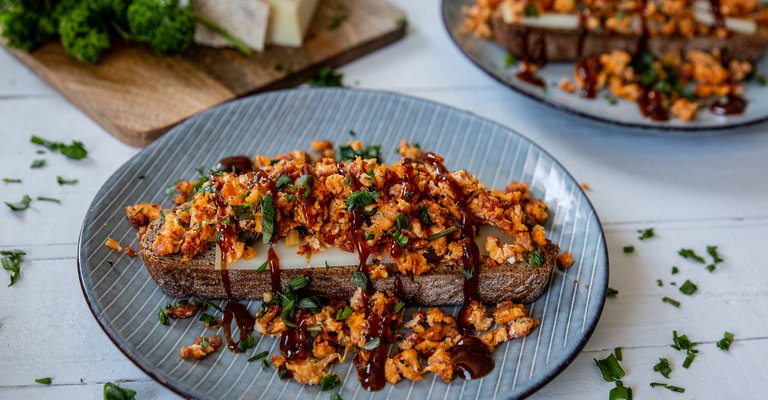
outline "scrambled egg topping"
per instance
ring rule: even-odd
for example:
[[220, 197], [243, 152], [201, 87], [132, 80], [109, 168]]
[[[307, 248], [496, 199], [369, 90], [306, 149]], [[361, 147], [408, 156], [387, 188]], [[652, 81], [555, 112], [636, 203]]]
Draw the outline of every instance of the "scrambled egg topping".
[[[275, 158], [255, 156], [254, 171], [239, 175], [232, 173], [215, 173], [194, 194], [191, 181], [178, 182], [175, 201], [186, 205], [162, 212], [156, 205], [140, 204], [126, 208], [129, 220], [137, 226], [146, 225], [152, 218], [162, 218], [162, 226], [152, 245], [152, 251], [158, 256], [180, 253], [186, 261], [204, 252], [220, 239], [219, 228], [226, 224], [235, 233], [225, 255], [228, 263], [255, 255], [252, 247], [270, 229], [273, 241], [283, 240], [297, 248], [297, 253], [310, 256], [332, 246], [354, 253], [354, 237], [351, 209], [360, 208], [365, 220], [361, 229], [374, 256], [380, 261], [395, 248], [400, 248], [394, 262], [402, 274], [422, 275], [433, 268], [436, 262], [457, 265], [463, 253], [460, 244], [452, 240], [462, 214], [448, 182], [440, 178], [438, 168], [426, 160], [426, 152], [403, 141], [399, 150], [404, 159], [391, 166], [378, 162], [375, 158], [362, 159], [359, 155], [352, 161], [336, 161], [332, 143], [316, 140], [312, 145], [316, 156], [298, 150]], [[492, 225], [515, 240], [504, 245], [497, 239], [485, 244], [492, 255], [487, 262], [493, 266], [512, 260], [521, 260], [548, 241], [542, 225], [548, 218], [547, 206], [543, 201], [532, 198], [526, 184], [515, 182], [502, 191], [485, 187], [475, 176], [464, 170], [449, 172], [468, 202], [468, 208], [477, 223]], [[274, 222], [264, 227], [262, 200], [268, 195], [272, 196], [275, 210]], [[387, 270], [382, 267], [372, 267], [372, 278], [387, 277]], [[219, 189], [221, 211], [217, 206], [214, 185]], [[357, 152], [364, 148], [357, 140], [350, 145]]]
[[[308, 316], [308, 324], [316, 334], [312, 343], [311, 358], [290, 360], [281, 355], [272, 356], [272, 362], [276, 367], [290, 372], [296, 381], [303, 384], [317, 384], [325, 377], [332, 374], [331, 367], [335, 364], [344, 362], [351, 354], [358, 354], [363, 363], [371, 353], [363, 348], [369, 327], [362, 298], [362, 289], [358, 289], [350, 301], [352, 313], [339, 321], [338, 314], [346, 305], [342, 300], [333, 300], [315, 314]], [[405, 335], [397, 334], [402, 339], [398, 346], [393, 346], [384, 366], [386, 380], [393, 384], [403, 379], [419, 380], [427, 373], [435, 373], [446, 382], [450, 382], [454, 377], [453, 349], [461, 337], [456, 319], [439, 308], [430, 308], [425, 311], [413, 312], [410, 320], [402, 325], [410, 331]], [[491, 314], [482, 304], [473, 301], [470, 306], [471, 322], [478, 331], [477, 337], [492, 350], [502, 343], [515, 338], [526, 337], [540, 322], [530, 317], [523, 305], [506, 301], [499, 304]], [[278, 337], [288, 329], [280, 317], [280, 305], [268, 304], [272, 295], [266, 294], [264, 304], [255, 322], [255, 330], [264, 335]], [[388, 315], [395, 328], [401, 325], [402, 315], [394, 312], [397, 300], [391, 291], [374, 293], [371, 297], [372, 311], [381, 317]]]

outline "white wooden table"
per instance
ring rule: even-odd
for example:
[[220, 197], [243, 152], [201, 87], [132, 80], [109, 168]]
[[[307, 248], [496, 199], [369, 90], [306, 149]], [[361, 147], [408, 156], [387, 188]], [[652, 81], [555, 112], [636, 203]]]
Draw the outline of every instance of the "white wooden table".
[[[532, 397], [539, 399], [606, 398], [612, 385], [603, 381], [591, 360], [620, 345], [624, 350], [625, 385], [633, 387], [636, 398], [762, 398], [768, 355], [768, 266], [765, 255], [768, 221], [768, 139], [766, 124], [720, 135], [665, 135], [629, 131], [588, 122], [533, 103], [496, 83], [464, 59], [449, 40], [439, 18], [439, 1], [399, 1], [409, 16], [410, 30], [406, 39], [341, 69], [347, 83], [364, 88], [392, 90], [453, 105], [508, 125], [543, 146], [579, 180], [590, 184], [589, 194], [603, 222], [611, 259], [610, 286], [621, 291], [616, 298], [609, 299], [599, 325], [583, 353], [558, 377]], [[85, 304], [76, 274], [76, 243], [84, 214], [95, 193], [114, 170], [140, 150], [118, 142], [8, 54], [0, 50], [0, 177], [23, 178], [23, 184], [0, 184], [0, 201], [18, 201], [23, 195], [60, 197], [62, 204], [36, 202], [25, 212], [13, 213], [3, 205], [0, 210], [0, 249], [24, 249], [27, 253], [21, 279], [12, 287], [5, 287], [7, 272], [0, 273], [0, 399], [101, 398], [102, 384], [108, 380], [136, 390], [140, 399], [174, 399], [178, 397], [145, 375], [114, 347], [98, 326]], [[32, 134], [59, 141], [82, 140], [90, 156], [79, 163], [54, 154], [38, 155], [29, 140]], [[718, 245], [725, 260], [713, 274], [675, 254], [682, 247], [691, 247], [703, 255], [706, 245]], [[680, 366], [685, 355], [670, 348], [673, 328], [701, 343], [699, 356], [688, 371]], [[687, 388], [683, 395], [648, 387], [651, 381], [667, 381], [651, 369], [660, 357], [667, 357], [675, 365], [670, 383]], [[700, 287], [697, 294], [687, 298], [668, 283], [681, 283], [689, 278]], [[726, 330], [736, 333], [730, 352], [720, 351], [714, 344]], [[640, 243], [636, 230], [654, 227], [658, 236]], [[57, 186], [56, 175], [80, 180], [76, 186]], [[665, 295], [683, 302], [679, 310], [660, 301]], [[48, 167], [30, 170], [32, 160], [45, 157]], [[35, 378], [53, 377], [50, 387], [34, 383]], [[635, 254], [623, 254], [622, 247], [633, 243]], [[669, 275], [672, 264], [680, 267], [680, 275]], [[656, 279], [663, 279], [665, 287], [657, 287]]]

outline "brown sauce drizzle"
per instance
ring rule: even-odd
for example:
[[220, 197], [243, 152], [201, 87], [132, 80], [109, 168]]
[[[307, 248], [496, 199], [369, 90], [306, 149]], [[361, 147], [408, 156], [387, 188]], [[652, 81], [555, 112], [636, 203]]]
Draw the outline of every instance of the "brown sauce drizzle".
[[711, 10], [715, 23], [716, 28], [725, 28], [725, 24], [724, 17], [722, 13], [719, 0], [710, 0]]
[[535, 86], [544, 88], [546, 85], [544, 81], [539, 77], [535, 73], [531, 65], [528, 61], [524, 61], [521, 66], [520, 70], [516, 75], [517, 78], [523, 81]]
[[596, 97], [598, 78], [601, 67], [599, 60], [596, 58], [586, 58], [575, 65], [575, 73], [583, 83], [579, 91], [579, 95], [584, 98], [589, 98], [591, 99]]
[[[248, 310], [246, 306], [238, 302], [231, 300], [230, 299], [224, 307], [222, 323], [229, 350], [236, 353], [240, 352], [238, 345], [241, 341], [246, 340], [254, 328], [255, 319]], [[239, 331], [239, 341], [235, 342], [232, 336], [231, 327], [231, 323], [234, 316], [235, 323]], [[222, 273], [227, 273], [224, 269]]]
[[641, 97], [637, 99], [641, 113], [646, 117], [656, 121], [667, 121], [669, 117], [668, 113], [663, 103], [663, 94], [655, 89], [646, 89]]
[[725, 116], [742, 114], [745, 110], [747, 106], [747, 100], [740, 96], [732, 94], [724, 97], [720, 97], [714, 101], [710, 107], [710, 110], [715, 114]]
[[308, 329], [309, 327], [309, 312], [301, 308], [296, 314], [295, 318], [296, 324], [296, 328], [290, 328], [282, 333], [280, 341], [280, 352], [289, 360], [302, 360], [310, 357], [310, 346], [312, 342], [312, 337]]
[[479, 250], [475, 240], [475, 222], [466, 204], [465, 197], [462, 189], [450, 175], [448, 170], [437, 155], [430, 152], [425, 155], [425, 160], [436, 168], [438, 180], [447, 184], [462, 215], [459, 225], [459, 238], [462, 242], [463, 252], [461, 259], [462, 267], [466, 270], [471, 272], [471, 277], [464, 280], [463, 290], [464, 302], [457, 319], [459, 330], [462, 336], [452, 354], [454, 372], [464, 379], [476, 379], [487, 375], [494, 367], [494, 363], [490, 353], [490, 349], [478, 338], [474, 334], [474, 328], [470, 322], [470, 303], [478, 298], [479, 269]]
[[221, 159], [215, 166], [214, 169], [218, 171], [227, 172], [233, 172], [239, 175], [249, 172], [253, 170], [253, 165], [252, 161], [249, 157], [245, 156], [232, 156]]

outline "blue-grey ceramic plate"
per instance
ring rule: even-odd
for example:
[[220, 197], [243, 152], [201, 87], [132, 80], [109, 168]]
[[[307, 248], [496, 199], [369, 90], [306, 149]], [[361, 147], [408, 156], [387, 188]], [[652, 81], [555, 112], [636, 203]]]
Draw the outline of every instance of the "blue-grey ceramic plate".
[[[496, 367], [488, 377], [474, 381], [454, 380], [449, 386], [431, 373], [419, 382], [404, 381], [373, 394], [361, 389], [351, 362], [334, 367], [344, 383], [339, 392], [345, 400], [362, 398], [427, 399], [467, 398], [484, 399], [525, 397], [550, 380], [571, 362], [591, 335], [603, 307], [608, 279], [607, 255], [602, 230], [594, 210], [574, 179], [545, 151], [521, 135], [501, 125], [455, 109], [427, 101], [390, 93], [342, 89], [302, 89], [269, 93], [240, 100], [209, 110], [184, 122], [123, 165], [99, 191], [86, 216], [81, 233], [78, 258], [81, 283], [88, 305], [108, 336], [134, 362], [149, 375], [183, 396], [205, 399], [222, 398], [233, 399], [328, 398], [330, 393], [277, 378], [275, 368], [263, 369], [260, 362], [246, 363], [247, 355], [236, 355], [223, 348], [200, 362], [183, 361], [179, 356], [179, 347], [205, 332], [197, 319], [173, 320], [170, 326], [158, 324], [157, 309], [176, 300], [164, 294], [147, 273], [140, 259], [116, 253], [103, 246], [108, 236], [137, 249], [136, 231], [125, 218], [124, 206], [143, 201], [172, 205], [164, 190], [178, 178], [195, 176], [197, 166], [211, 166], [223, 156], [238, 154], [278, 154], [298, 148], [309, 149], [310, 139], [321, 138], [345, 144], [352, 129], [364, 143], [381, 144], [385, 160], [391, 163], [396, 159], [395, 149], [402, 137], [444, 155], [449, 169], [469, 169], [490, 187], [502, 188], [512, 180], [529, 182], [535, 195], [546, 200], [550, 208], [549, 236], [565, 250], [572, 253], [576, 262], [568, 271], [554, 270], [549, 288], [529, 309], [542, 323], [529, 337], [504, 344], [494, 352]], [[255, 354], [265, 350], [274, 355], [279, 351], [276, 338], [256, 336]], [[260, 303], [251, 301], [248, 308], [255, 313]]]
[[[730, 129], [768, 121], [768, 89], [756, 83], [744, 84], [744, 95], [748, 102], [747, 110], [742, 114], [735, 116], [717, 116], [705, 108], [699, 111], [695, 119], [689, 122], [673, 119], [666, 122], [654, 121], [643, 117], [636, 103], [620, 100], [614, 105], [600, 95], [595, 99], [585, 99], [558, 89], [557, 84], [564, 76], [573, 81], [573, 63], [549, 63], [536, 74], [547, 83], [547, 88], [543, 89], [525, 82], [516, 77], [517, 67], [505, 66], [506, 51], [499, 45], [492, 41], [480, 39], [463, 31], [464, 17], [460, 8], [473, 4], [475, 0], [443, 0], [441, 12], [444, 24], [450, 37], [462, 52], [478, 67], [496, 80], [510, 88], [532, 99], [552, 107], [572, 114], [606, 123], [630, 127], [669, 131], [693, 131]], [[763, 71], [768, 70], [768, 59], [764, 58], [757, 69]]]

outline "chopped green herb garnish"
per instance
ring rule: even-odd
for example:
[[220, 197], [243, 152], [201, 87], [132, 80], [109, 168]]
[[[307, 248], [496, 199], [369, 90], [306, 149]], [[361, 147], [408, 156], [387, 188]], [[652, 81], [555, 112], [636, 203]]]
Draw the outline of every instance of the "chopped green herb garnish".
[[686, 280], [683, 285], [682, 284], [679, 288], [680, 292], [686, 295], [690, 295], [694, 294], [697, 290], [698, 289], [696, 285], [691, 282], [690, 280]]
[[359, 272], [354, 272], [353, 276], [352, 277], [352, 284], [357, 287], [365, 289], [368, 285], [368, 279], [365, 274], [362, 274], [364, 273], [357, 271]]
[[527, 259], [528, 263], [529, 264], [534, 267], [538, 267], [542, 266], [545, 262], [545, 260], [543, 256], [539, 252], [534, 250], [530, 252]]
[[622, 347], [616, 347], [614, 350], [614, 354], [617, 360], [619, 361], [623, 361]]
[[424, 206], [420, 206], [418, 210], [420, 222], [421, 221], [424, 225], [428, 226], [432, 224], [431, 220], [429, 215], [428, 208], [425, 204]]
[[21, 179], [9, 178], [4, 178], [2, 179], [4, 183], [22, 183], [22, 181]]
[[671, 298], [667, 297], [663, 297], [662, 301], [670, 304], [678, 308], [680, 307], [681, 303]]
[[537, 7], [535, 3], [529, 3], [525, 6], [524, 11], [524, 16], [529, 17], [539, 17], [539, 12]]
[[266, 271], [267, 267], [269, 263], [269, 261], [267, 260], [259, 266], [256, 270], [256, 272], [262, 272]]
[[405, 303], [398, 300], [395, 304], [393, 310], [394, 313], [398, 313], [399, 312], [405, 307]]
[[440, 238], [448, 235], [454, 232], [458, 231], [458, 227], [454, 226], [450, 227], [427, 237], [427, 240], [430, 241], [436, 240]]
[[623, 252], [626, 253], [632, 253], [636, 250], [635, 249], [633, 245], [631, 245], [623, 247]]
[[609, 95], [607, 95], [604, 97], [610, 106], [614, 106], [618, 104], [618, 100], [614, 97]]
[[721, 340], [716, 343], [717, 347], [721, 349], [721, 350], [728, 351], [735, 337], [733, 333], [729, 332], [725, 331], [727, 332], [724, 332], [724, 336]]
[[398, 230], [410, 229], [409, 221], [407, 216], [401, 213], [398, 213], [396, 219], [396, 226]]
[[87, 152], [82, 143], [78, 141], [73, 141], [71, 144], [67, 145], [61, 142], [51, 142], [36, 136], [31, 136], [31, 142], [35, 144], [44, 146], [53, 151], [58, 151], [65, 156], [71, 159], [75, 159], [77, 160], [85, 158], [87, 156]]
[[694, 250], [690, 249], [683, 248], [678, 251], [678, 254], [683, 257], [689, 259], [693, 260], [699, 263], [705, 264], [706, 263], [705, 259], [695, 253]]
[[347, 17], [346, 15], [337, 15], [331, 17], [331, 20], [327, 27], [328, 30], [334, 30], [340, 27], [341, 25]]
[[604, 380], [608, 382], [612, 382], [620, 379], [625, 376], [625, 372], [619, 363], [616, 357], [611, 353], [607, 358], [603, 359], [594, 359], [595, 363], [599, 369], [602, 375]]
[[650, 387], [654, 388], [655, 387], [662, 387], [674, 392], [680, 393], [684, 393], [685, 389], [681, 387], [670, 385], [669, 384], [653, 382], [654, 383], [650, 383]]
[[247, 359], [247, 362], [252, 362], [264, 359], [268, 356], [269, 352], [268, 351], [265, 351], [258, 353], [251, 357]]
[[706, 270], [711, 273], [712, 272], [716, 269], [716, 268], [715, 264], [710, 264], [706, 266]]
[[303, 199], [307, 199], [309, 197], [314, 181], [314, 177], [311, 175], [302, 175], [297, 182], [297, 187], [304, 189], [302, 196]]
[[760, 86], [767, 86], [768, 84], [768, 79], [764, 74], [758, 73], [755, 77], [755, 78], [757, 82]]
[[162, 325], [169, 325], [169, 319], [167, 315], [162, 308], [158, 308], [158, 312], [157, 314], [159, 321]]
[[647, 228], [649, 229], [639, 230], [638, 229], [638, 233], [641, 235], [637, 238], [640, 240], [645, 240], [651, 238], [655, 236], [654, 228]]
[[278, 179], [276, 183], [276, 188], [280, 189], [284, 186], [288, 185], [289, 187], [293, 186], [291, 178], [287, 175], [283, 173]]
[[28, 195], [24, 195], [22, 199], [18, 202], [13, 203], [7, 202], [4, 203], [13, 211], [21, 211], [26, 210], [29, 206], [32, 200]]
[[330, 400], [343, 400], [339, 393], [334, 393], [330, 395]]
[[673, 266], [671, 270], [671, 274], [675, 275], [675, 273], [676, 275], [679, 271], [678, 267], [674, 266]]
[[632, 389], [628, 387], [623, 386], [622, 381], [616, 381], [616, 387], [612, 388], [609, 394], [609, 400], [632, 400]]
[[504, 66], [507, 68], [509, 68], [513, 66], [517, 63], [517, 61], [516, 57], [510, 54], [507, 54], [504, 59]]
[[313, 87], [344, 87], [343, 80], [343, 74], [337, 73], [330, 67], [326, 66], [317, 71], [313, 76], [308, 82], [309, 85]]
[[132, 390], [122, 388], [110, 382], [105, 382], [103, 389], [103, 396], [104, 400], [134, 400], [135, 398], [136, 392]]
[[607, 293], [606, 296], [610, 298], [610, 297], [614, 297], [619, 294], [619, 291], [613, 288], [608, 287]]
[[52, 378], [48, 377], [44, 378], [35, 379], [35, 382], [39, 384], [50, 385], [52, 382]]
[[361, 210], [375, 201], [376, 198], [378, 198], [378, 193], [374, 192], [370, 192], [367, 190], [361, 190], [350, 193], [346, 200], [347, 209], [351, 212], [353, 209], [357, 209]]
[[380, 156], [381, 145], [371, 145], [367, 146], [360, 150], [356, 150], [350, 145], [343, 145], [339, 147], [339, 153], [340, 161], [354, 161], [358, 156], [362, 159], [376, 159], [377, 161], [381, 161]]
[[687, 369], [691, 364], [695, 358], [698, 352], [695, 348], [698, 344], [698, 343], [690, 341], [686, 335], [678, 336], [677, 332], [675, 329], [673, 332], [673, 344], [671, 347], [677, 350], [685, 350], [687, 353], [686, 359], [684, 360], [683, 367]]
[[336, 373], [332, 373], [323, 377], [320, 381], [319, 385], [321, 391], [326, 391], [331, 390], [337, 387], [341, 382], [339, 377]]
[[663, 376], [668, 379], [670, 378], [670, 374], [672, 370], [668, 359], [664, 358], [659, 358], [659, 362], [653, 367], [653, 370], [660, 373]]
[[335, 318], [338, 321], [342, 321], [350, 317], [353, 313], [350, 307], [346, 305], [343, 309], [339, 309], [336, 313]]
[[460, 272], [464, 275], [465, 279], [470, 279], [472, 278], [474, 274], [473, 270], [463, 269], [465, 268], [460, 268]]
[[214, 328], [220, 325], [217, 319], [213, 316], [209, 314], [205, 313], [203, 313], [200, 318], [199, 320], [203, 322], [208, 324], [208, 327], [213, 328]]
[[287, 282], [287, 286], [289, 290], [293, 291], [297, 291], [304, 288], [308, 285], [310, 279], [306, 276], [300, 275], [302, 276], [297, 276], [291, 279]]
[[39, 201], [53, 202], [56, 203], [61, 204], [61, 201], [58, 199], [49, 197], [39, 196], [36, 199]]
[[403, 18], [399, 18], [395, 20], [395, 26], [398, 28], [406, 28], [408, 24], [408, 23], [407, 19]]
[[381, 342], [379, 337], [376, 337], [365, 343], [362, 347], [365, 350], [373, 350], [380, 346]]
[[406, 246], [408, 242], [408, 237], [399, 231], [394, 231], [392, 234], [394, 240], [401, 248]]
[[262, 368], [265, 369], [269, 368], [272, 365], [269, 359], [264, 359], [262, 362]]
[[271, 194], [268, 193], [260, 200], [262, 213], [261, 217], [262, 227], [262, 239], [264, 244], [268, 244], [272, 242], [275, 230], [276, 216], [276, 211], [273, 199]]
[[719, 255], [717, 250], [718, 246], [707, 246], [707, 253], [712, 257], [714, 265], [715, 264], [717, 264], [723, 261], [724, 261]]
[[30, 166], [31, 169], [38, 169], [44, 167], [46, 164], [46, 160], [44, 159], [35, 159]]
[[255, 347], [254, 338], [252, 335], [247, 335], [246, 339], [242, 340], [238, 343], [237, 348], [241, 351], [239, 352], [244, 352]]
[[66, 179], [60, 176], [57, 176], [57, 183], [60, 185], [74, 185], [78, 183], [78, 179]]
[[662, 287], [664, 286], [663, 281], [661, 279], [657, 279], [657, 286]]
[[300, 299], [298, 305], [299, 308], [307, 309], [314, 314], [315, 312], [320, 310], [321, 306], [320, 300], [315, 296], [305, 297]]

